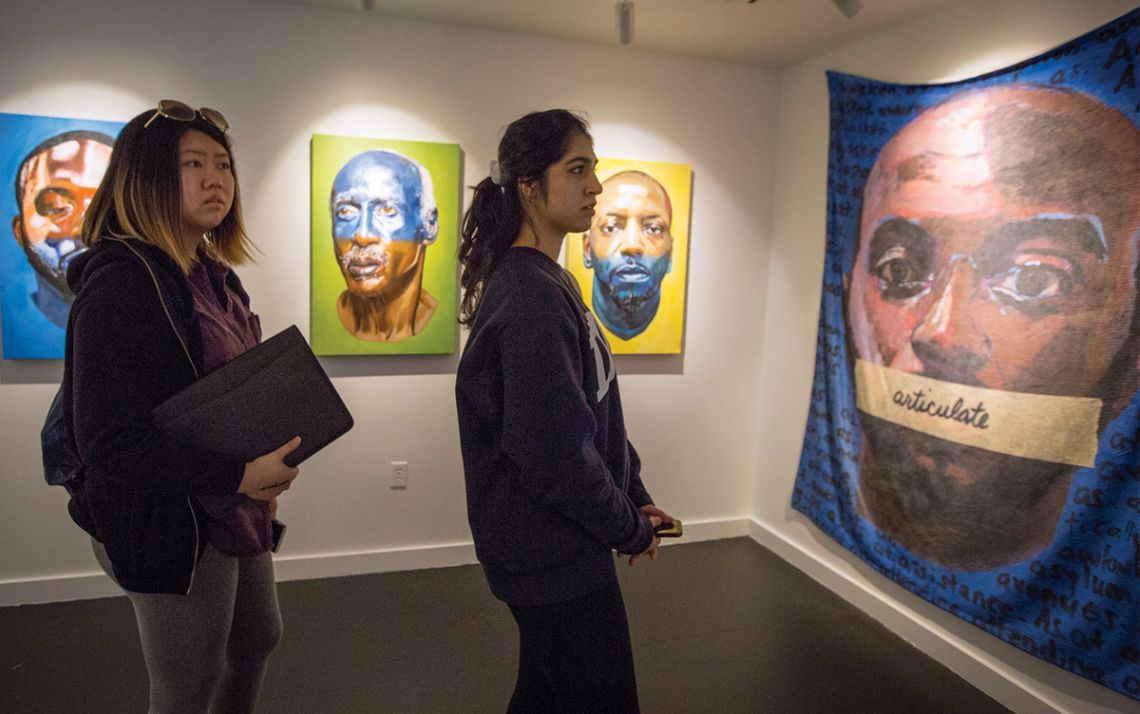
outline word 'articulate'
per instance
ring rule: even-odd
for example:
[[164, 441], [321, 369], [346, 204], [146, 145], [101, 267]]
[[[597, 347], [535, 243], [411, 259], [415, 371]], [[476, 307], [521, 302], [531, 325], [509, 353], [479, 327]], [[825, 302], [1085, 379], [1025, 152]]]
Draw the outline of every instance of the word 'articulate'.
[[892, 399], [895, 404], [906, 409], [936, 417], [958, 422], [979, 429], [988, 429], [989, 414], [981, 401], [974, 407], [966, 407], [963, 399], [959, 398], [952, 406], [929, 399], [924, 391], [920, 389], [906, 395], [901, 391], [894, 392]]

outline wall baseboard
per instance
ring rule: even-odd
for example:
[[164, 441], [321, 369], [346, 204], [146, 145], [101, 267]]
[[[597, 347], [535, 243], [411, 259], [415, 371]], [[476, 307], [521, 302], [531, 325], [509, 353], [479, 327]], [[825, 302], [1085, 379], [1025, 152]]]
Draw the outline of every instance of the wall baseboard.
[[96, 568], [90, 571], [68, 575], [0, 581], [0, 607], [49, 603], [55, 602], [103, 598], [122, 595], [122, 591], [100, 570]]
[[[458, 566], [477, 563], [472, 542], [455, 543], [397, 548], [293, 555], [283, 554], [273, 558], [277, 581], [303, 580], [385, 572]], [[121, 590], [96, 566], [89, 571], [38, 578], [0, 581], [0, 607], [121, 596]], [[743, 517], [685, 523], [683, 543], [749, 536], [750, 519]]]

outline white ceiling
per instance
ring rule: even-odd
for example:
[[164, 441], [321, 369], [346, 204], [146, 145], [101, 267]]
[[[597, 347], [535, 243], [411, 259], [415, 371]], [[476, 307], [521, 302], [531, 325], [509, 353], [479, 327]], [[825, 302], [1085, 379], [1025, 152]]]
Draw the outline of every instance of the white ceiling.
[[[828, 0], [634, 0], [634, 48], [780, 68], [811, 58], [951, 4], [956, 0], [863, 0], [863, 9], [850, 21]], [[365, 3], [375, 6], [369, 14], [603, 44], [617, 45], [615, 0], [274, 0], [283, 3], [315, 6], [334, 11], [367, 14], [361, 8]]]

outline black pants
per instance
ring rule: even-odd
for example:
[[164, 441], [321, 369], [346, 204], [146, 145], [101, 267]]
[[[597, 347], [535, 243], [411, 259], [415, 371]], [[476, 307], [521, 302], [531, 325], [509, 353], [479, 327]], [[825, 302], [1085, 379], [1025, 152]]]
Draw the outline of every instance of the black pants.
[[544, 712], [635, 713], [639, 711], [636, 683], [627, 617], [619, 585], [616, 581], [598, 590], [567, 602], [535, 607], [510, 607], [520, 632], [520, 650], [518, 679], [508, 710], [509, 714]]

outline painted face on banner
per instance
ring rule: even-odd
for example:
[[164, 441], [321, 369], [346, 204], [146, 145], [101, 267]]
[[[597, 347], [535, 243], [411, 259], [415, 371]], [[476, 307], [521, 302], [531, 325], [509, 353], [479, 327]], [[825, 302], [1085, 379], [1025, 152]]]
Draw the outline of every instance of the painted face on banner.
[[108, 144], [89, 138], [78, 138], [56, 144], [25, 160], [19, 175], [18, 193], [20, 214], [13, 219], [13, 234], [23, 248], [32, 267], [64, 295], [71, 295], [66, 283], [66, 266], [82, 249], [79, 233], [84, 215], [109, 163], [111, 148]]
[[434, 241], [438, 233], [438, 213], [429, 175], [419, 164], [395, 152], [376, 150], [357, 155], [344, 165], [334, 180], [331, 200], [332, 226], [335, 250], [348, 290], [361, 297], [389, 300], [401, 294], [416, 277], [427, 245]]
[[607, 327], [618, 336], [627, 339], [643, 331], [656, 315], [663, 278], [671, 271], [673, 240], [671, 231], [672, 207], [666, 191], [655, 179], [641, 172], [627, 171], [616, 174], [605, 181], [598, 202], [596, 215], [583, 242], [583, 263], [594, 271], [595, 289], [594, 309]]
[[884, 146], [866, 183], [858, 250], [849, 280], [847, 319], [856, 365], [856, 388], [864, 436], [859, 505], [874, 523], [914, 551], [939, 563], [977, 569], [1022, 558], [1050, 543], [1074, 467], [1093, 465], [1099, 429], [1117, 414], [1135, 390], [1137, 375], [1137, 257], [1140, 228], [1140, 133], [1127, 118], [1085, 94], [1027, 84], [963, 92], [919, 115]]
[[896, 369], [937, 379], [1007, 391], [1078, 396], [1101, 396], [1099, 385], [1128, 341], [1136, 307], [1137, 230], [1140, 225], [1140, 186], [1136, 159], [1140, 146], [1134, 125], [1088, 96], [1023, 87], [974, 92], [928, 111], [902, 130], [882, 152], [867, 185], [859, 252], [851, 278], [850, 316], [860, 357]]

